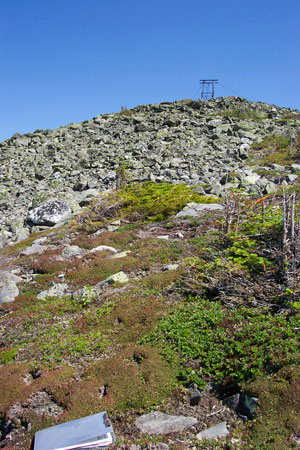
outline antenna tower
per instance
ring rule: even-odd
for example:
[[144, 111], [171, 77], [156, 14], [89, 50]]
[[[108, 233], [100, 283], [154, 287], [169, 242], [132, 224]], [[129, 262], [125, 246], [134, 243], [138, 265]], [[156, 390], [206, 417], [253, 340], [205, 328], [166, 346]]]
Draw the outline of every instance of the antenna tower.
[[214, 93], [215, 95], [214, 88], [215, 84], [219, 82], [218, 81], [217, 79], [202, 79], [201, 81], [200, 79], [200, 84], [202, 87], [201, 95], [201, 99], [206, 100], [213, 98], [214, 98]]

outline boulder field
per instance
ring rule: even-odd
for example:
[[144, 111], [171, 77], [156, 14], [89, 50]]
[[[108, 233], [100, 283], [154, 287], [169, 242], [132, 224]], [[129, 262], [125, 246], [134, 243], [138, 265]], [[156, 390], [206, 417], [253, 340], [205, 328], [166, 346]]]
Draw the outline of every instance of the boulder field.
[[[28, 237], [29, 229], [35, 231], [46, 224], [39, 221], [32, 211], [42, 203], [52, 199], [66, 202], [65, 213], [77, 213], [102, 191], [116, 187], [120, 176], [135, 181], [151, 180], [161, 182], [183, 183], [196, 186], [211, 194], [221, 195], [227, 187], [241, 187], [250, 192], [267, 193], [277, 188], [272, 175], [272, 167], [268, 167], [264, 176], [257, 175], [253, 166], [249, 166], [247, 159], [252, 145], [261, 141], [267, 136], [282, 136], [294, 140], [300, 120], [290, 120], [298, 117], [297, 111], [258, 102], [253, 102], [237, 97], [222, 97], [205, 101], [186, 100], [149, 105], [141, 105], [121, 113], [100, 115], [77, 124], [72, 123], [54, 130], [40, 130], [22, 135], [16, 133], [9, 139], [0, 143], [0, 231], [2, 246], [8, 241], [20, 240]], [[298, 177], [286, 169], [285, 181], [292, 182]]]

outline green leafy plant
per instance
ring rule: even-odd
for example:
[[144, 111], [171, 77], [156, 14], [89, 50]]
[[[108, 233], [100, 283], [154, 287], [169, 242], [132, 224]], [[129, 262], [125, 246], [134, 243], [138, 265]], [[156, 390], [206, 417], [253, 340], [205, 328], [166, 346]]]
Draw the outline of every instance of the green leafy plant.
[[95, 300], [97, 296], [97, 294], [94, 287], [92, 286], [84, 286], [84, 293], [78, 300], [79, 304], [83, 307], [85, 307], [87, 306]]

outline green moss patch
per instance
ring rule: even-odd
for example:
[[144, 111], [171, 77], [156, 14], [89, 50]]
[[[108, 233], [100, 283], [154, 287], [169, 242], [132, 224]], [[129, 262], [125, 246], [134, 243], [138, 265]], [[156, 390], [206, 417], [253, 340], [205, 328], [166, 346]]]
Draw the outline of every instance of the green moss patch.
[[211, 203], [217, 200], [210, 197], [201, 195], [194, 192], [192, 188], [182, 184], [178, 184], [174, 185], [169, 183], [163, 183], [159, 184], [151, 182], [131, 184], [125, 187], [117, 193], [117, 197], [122, 203], [122, 215], [127, 218], [133, 221], [149, 220], [153, 222], [163, 220], [170, 216], [175, 214], [181, 210], [188, 202]]

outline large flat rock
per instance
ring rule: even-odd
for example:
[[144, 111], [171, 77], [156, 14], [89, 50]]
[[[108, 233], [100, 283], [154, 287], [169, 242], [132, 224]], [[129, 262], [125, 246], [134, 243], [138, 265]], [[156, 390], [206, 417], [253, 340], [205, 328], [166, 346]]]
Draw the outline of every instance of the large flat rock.
[[181, 432], [190, 427], [196, 424], [197, 419], [193, 417], [179, 416], [173, 416], [156, 411], [151, 413], [144, 415], [138, 418], [135, 422], [136, 427], [143, 433], [152, 434], [167, 434], [177, 432]]

